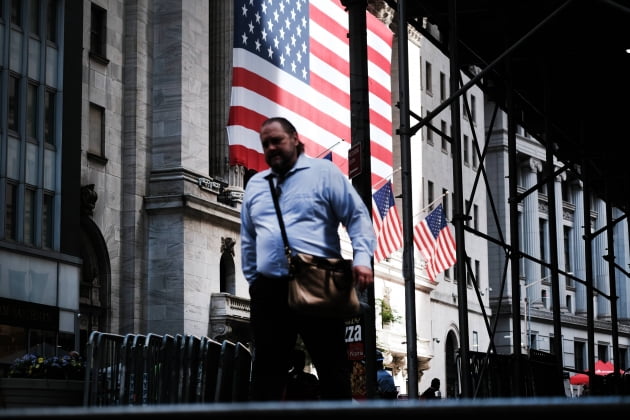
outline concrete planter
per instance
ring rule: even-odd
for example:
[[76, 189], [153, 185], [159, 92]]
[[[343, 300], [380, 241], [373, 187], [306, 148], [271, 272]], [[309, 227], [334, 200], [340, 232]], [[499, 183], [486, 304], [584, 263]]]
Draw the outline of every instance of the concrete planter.
[[72, 406], [81, 406], [83, 401], [84, 380], [50, 379], [18, 378], [0, 378], [0, 407], [8, 408], [17, 407]]

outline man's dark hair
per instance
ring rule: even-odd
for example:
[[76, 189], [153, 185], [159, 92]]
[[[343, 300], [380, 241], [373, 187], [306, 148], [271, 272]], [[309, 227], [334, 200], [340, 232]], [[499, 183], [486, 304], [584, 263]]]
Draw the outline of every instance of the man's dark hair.
[[[261, 127], [272, 123], [277, 122], [282, 126], [284, 131], [288, 134], [293, 135], [297, 134], [297, 131], [294, 125], [287, 119], [283, 117], [271, 117], [264, 121], [261, 125]], [[304, 153], [304, 144], [300, 141], [298, 141], [297, 151], [298, 149], [298, 155]]]

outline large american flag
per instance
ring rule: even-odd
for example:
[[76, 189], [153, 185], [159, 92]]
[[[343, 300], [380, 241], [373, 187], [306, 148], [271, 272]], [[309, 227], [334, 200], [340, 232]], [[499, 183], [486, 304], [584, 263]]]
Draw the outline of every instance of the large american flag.
[[403, 246], [403, 237], [402, 226], [399, 215], [395, 206], [395, 202], [391, 182], [389, 180], [373, 194], [373, 203], [372, 208], [373, 218], [373, 222], [377, 238], [377, 247], [374, 257], [377, 263], [388, 257]]
[[414, 227], [414, 243], [425, 259], [427, 274], [431, 282], [435, 282], [436, 276], [455, 264], [456, 260], [456, 251], [455, 240], [448, 226], [442, 204], [440, 204]]
[[[264, 119], [274, 116], [285, 116], [296, 126], [308, 154], [315, 157], [323, 155], [329, 148], [333, 153], [333, 160], [344, 173], [348, 173], [347, 153], [351, 143], [348, 14], [338, 0], [235, 0], [234, 21], [233, 75], [230, 114], [227, 126], [230, 149], [230, 164], [243, 166], [259, 171], [266, 168], [259, 137], [259, 128]], [[382, 181], [392, 174], [392, 159], [391, 84], [390, 73], [392, 33], [386, 26], [366, 11], [368, 56], [372, 184]]]

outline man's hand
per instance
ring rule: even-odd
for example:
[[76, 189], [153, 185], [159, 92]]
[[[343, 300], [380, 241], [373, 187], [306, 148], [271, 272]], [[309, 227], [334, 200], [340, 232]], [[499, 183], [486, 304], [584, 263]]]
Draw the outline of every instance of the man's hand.
[[374, 275], [373, 271], [370, 267], [364, 266], [353, 266], [353, 273], [356, 283], [361, 291], [365, 290], [368, 286], [373, 284], [374, 280]]

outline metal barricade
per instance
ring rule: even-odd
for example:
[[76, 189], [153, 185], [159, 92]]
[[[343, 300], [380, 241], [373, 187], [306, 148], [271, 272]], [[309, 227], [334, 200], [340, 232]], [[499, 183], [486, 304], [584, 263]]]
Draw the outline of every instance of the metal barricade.
[[198, 378], [199, 378], [201, 338], [191, 335], [184, 336], [184, 341], [182, 359], [182, 383], [181, 390], [182, 388], [181, 402], [194, 402], [198, 401], [199, 391], [198, 387], [199, 383]]
[[202, 338], [202, 348], [201, 363], [202, 367], [201, 384], [201, 394], [202, 402], [213, 402], [216, 394], [218, 373], [221, 353], [222, 344], [218, 341], [207, 337]]
[[232, 390], [232, 401], [249, 401], [249, 390], [251, 370], [252, 357], [250, 349], [240, 342], [237, 341], [234, 354], [234, 364]]
[[217, 377], [217, 382], [214, 401], [217, 402], [228, 402], [232, 401], [232, 393], [233, 373], [234, 363], [235, 343], [225, 339], [222, 344]]
[[146, 337], [142, 351], [142, 357], [144, 365], [143, 372], [142, 405], [161, 404], [162, 388], [167, 385], [163, 379], [164, 373], [164, 367], [160, 356], [160, 352], [164, 336], [152, 333], [148, 333]]
[[120, 394], [120, 405], [135, 405], [141, 403], [142, 389], [142, 377], [143, 365], [141, 355], [138, 349], [143, 347], [145, 335], [133, 334], [127, 334], [124, 338], [121, 347], [121, 352], [122, 356], [121, 363], [122, 378], [123, 378]]
[[84, 400], [84, 406], [143, 405], [186, 403], [248, 401], [252, 358], [250, 350], [243, 343], [226, 340], [220, 343], [214, 339], [189, 335], [128, 334], [124, 336], [94, 331], [90, 336], [87, 346]]
[[90, 335], [87, 346], [84, 399], [84, 406], [97, 406], [118, 405], [120, 400], [120, 389], [122, 381], [121, 372], [121, 347], [124, 337], [121, 335], [94, 331]]

